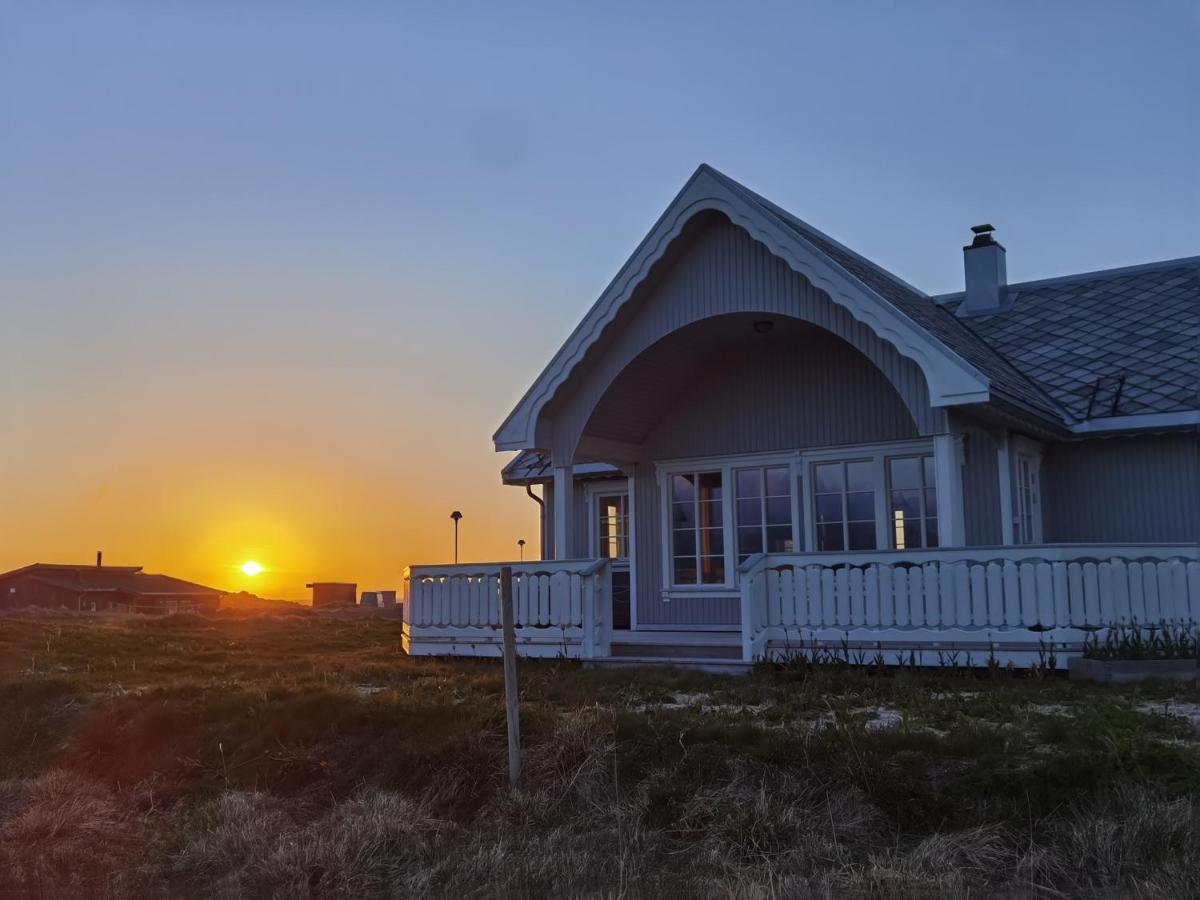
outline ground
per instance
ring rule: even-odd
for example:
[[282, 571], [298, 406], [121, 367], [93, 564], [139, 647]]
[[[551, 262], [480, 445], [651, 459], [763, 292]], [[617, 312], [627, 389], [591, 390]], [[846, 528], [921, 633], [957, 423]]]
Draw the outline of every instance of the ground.
[[399, 650], [399, 621], [298, 613], [0, 621], [0, 886], [24, 896], [669, 896], [705, 897], [910, 896], [1200, 896], [1200, 697], [1192, 686], [1081, 686], [1056, 675], [978, 674], [784, 666], [740, 678], [663, 670], [586, 671], [567, 661], [520, 662], [524, 785], [507, 788], [502, 673], [498, 661], [410, 659]]

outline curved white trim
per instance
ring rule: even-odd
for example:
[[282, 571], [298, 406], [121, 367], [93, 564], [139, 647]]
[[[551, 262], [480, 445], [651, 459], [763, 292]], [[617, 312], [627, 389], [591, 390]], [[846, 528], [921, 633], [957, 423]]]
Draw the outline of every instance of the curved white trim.
[[497, 451], [536, 447], [535, 428], [540, 413], [645, 277], [691, 218], [705, 211], [719, 211], [814, 285], [920, 368], [929, 387], [932, 407], [984, 402], [990, 397], [988, 379], [972, 365], [929, 334], [893, 305], [884, 300], [807, 242], [791, 232], [722, 183], [703, 165], [694, 175], [493, 437]]

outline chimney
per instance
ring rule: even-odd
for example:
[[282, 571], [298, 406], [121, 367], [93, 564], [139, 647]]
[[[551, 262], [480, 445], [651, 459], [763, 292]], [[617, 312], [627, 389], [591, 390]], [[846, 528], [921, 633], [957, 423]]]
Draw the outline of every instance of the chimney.
[[975, 236], [971, 244], [964, 248], [965, 290], [964, 300], [956, 311], [959, 316], [969, 316], [1002, 312], [1007, 309], [1006, 299], [1006, 250], [992, 235], [994, 228], [990, 223], [971, 227]]
[[102, 567], [102, 551], [97, 551], [96, 556], [96, 567]]

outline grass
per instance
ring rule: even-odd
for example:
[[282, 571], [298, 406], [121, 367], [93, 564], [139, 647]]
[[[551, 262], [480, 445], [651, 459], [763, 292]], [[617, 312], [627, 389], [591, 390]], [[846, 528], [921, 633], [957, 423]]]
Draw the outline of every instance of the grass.
[[666, 670], [586, 671], [566, 661], [521, 661], [524, 785], [512, 791], [506, 785], [502, 674], [497, 661], [410, 659], [399, 651], [399, 622], [386, 619], [250, 614], [233, 616], [0, 622], [0, 884], [23, 896], [577, 896], [731, 897], [1190, 896], [1200, 895], [1200, 745], [1193, 721], [1200, 707], [1196, 688], [1175, 685], [1085, 686], [1043, 674], [1040, 678], [818, 666], [764, 667], [745, 679]]

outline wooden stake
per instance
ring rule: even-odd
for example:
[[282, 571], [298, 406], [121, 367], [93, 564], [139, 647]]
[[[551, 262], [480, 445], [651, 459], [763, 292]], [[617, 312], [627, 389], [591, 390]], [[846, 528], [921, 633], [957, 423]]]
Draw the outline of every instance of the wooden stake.
[[516, 662], [515, 631], [512, 582], [512, 567], [505, 566], [500, 569], [500, 596], [503, 648], [503, 662], [505, 690], [510, 784], [515, 787], [519, 782], [521, 767], [520, 750], [519, 705]]

